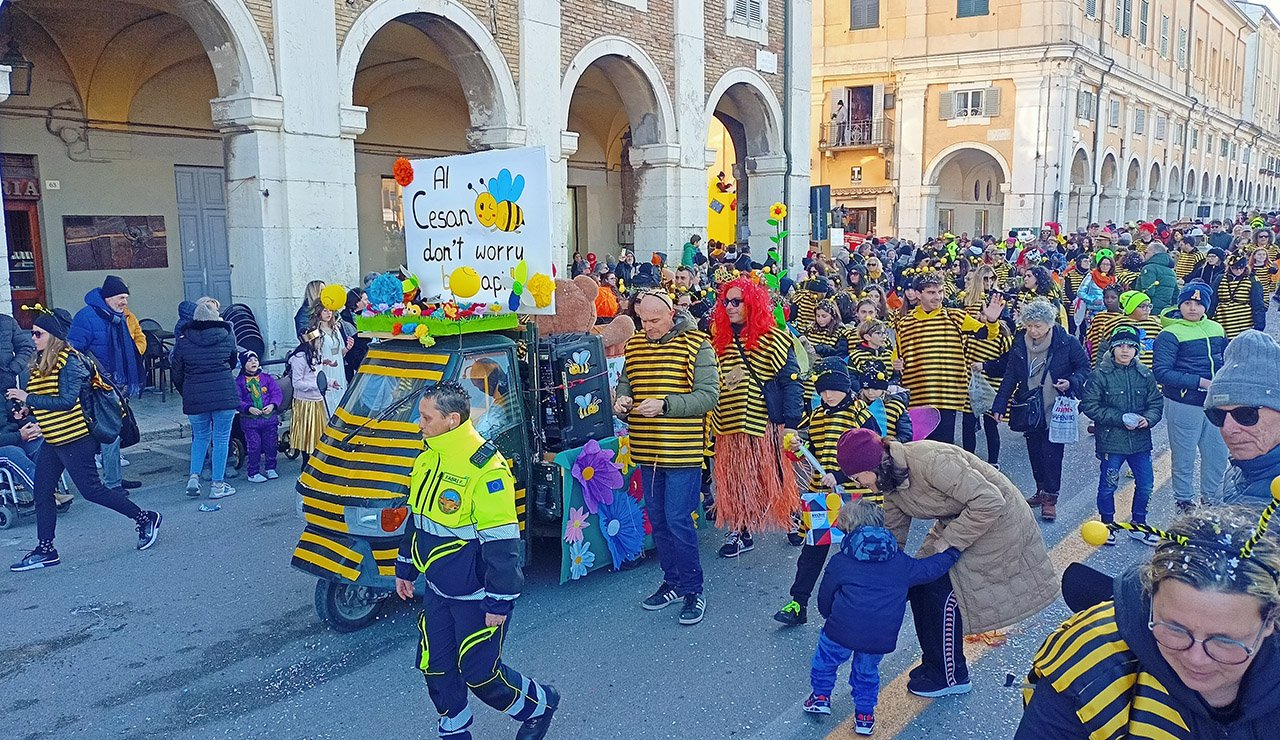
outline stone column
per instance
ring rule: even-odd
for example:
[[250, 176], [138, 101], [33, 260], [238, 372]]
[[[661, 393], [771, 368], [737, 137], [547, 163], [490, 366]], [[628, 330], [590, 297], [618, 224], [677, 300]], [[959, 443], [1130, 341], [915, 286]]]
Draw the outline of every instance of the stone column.
[[577, 134], [564, 131], [562, 117], [570, 101], [560, 99], [561, 80], [560, 69], [561, 27], [560, 4], [555, 0], [521, 0], [518, 4], [518, 20], [521, 39], [527, 42], [519, 44], [519, 79], [520, 119], [523, 123], [525, 142], [531, 146], [545, 146], [550, 163], [549, 184], [553, 223], [562, 224], [562, 228], [553, 229], [552, 263], [560, 269], [568, 266], [567, 233], [572, 226], [569, 222], [567, 187], [568, 157], [577, 151]]
[[[681, 238], [677, 245], [683, 245], [689, 234], [698, 233], [703, 235], [705, 245], [708, 221], [707, 135], [711, 121], [705, 115], [708, 104], [705, 76], [705, 3], [700, 0], [675, 0], [675, 29], [674, 112], [678, 129], [679, 161], [676, 188], [671, 206]], [[669, 255], [673, 263], [679, 263], [679, 255]]]
[[938, 188], [931, 188], [932, 192], [927, 198], [923, 179], [925, 163], [923, 159], [925, 97], [928, 85], [918, 82], [905, 82], [899, 87], [897, 106], [898, 121], [897, 162], [899, 189], [898, 219], [896, 228], [897, 236], [920, 244], [932, 229], [936, 218], [936, 199]]
[[[790, 131], [785, 145], [790, 161], [791, 172], [789, 185], [790, 197], [786, 205], [788, 212], [786, 224], [790, 229], [784, 259], [790, 269], [798, 273], [802, 259], [808, 251], [811, 228], [809, 213], [810, 164], [812, 129], [811, 122], [812, 50], [809, 38], [813, 30], [811, 0], [785, 0], [791, 15], [791, 28], [796, 43], [784, 43], [784, 52], [791, 75], [782, 103], [788, 116]], [[753, 236], [753, 254], [757, 250]], [[781, 12], [781, 3], [775, 6]], [[753, 234], [758, 233], [753, 225]]]
[[681, 152], [678, 144], [656, 144], [630, 148], [630, 160], [637, 182], [635, 210], [635, 251], [637, 262], [650, 259], [655, 252], [666, 252], [669, 262], [678, 263], [681, 249], [689, 234], [682, 235], [677, 209], [671, 207], [677, 198], [681, 179]]
[[[11, 313], [12, 289], [9, 271], [9, 261], [3, 258], [0, 262], [0, 313]], [[13, 68], [0, 64], [0, 104], [10, 98], [10, 75]], [[3, 208], [0, 208], [0, 233], [7, 234], [7, 230]]]

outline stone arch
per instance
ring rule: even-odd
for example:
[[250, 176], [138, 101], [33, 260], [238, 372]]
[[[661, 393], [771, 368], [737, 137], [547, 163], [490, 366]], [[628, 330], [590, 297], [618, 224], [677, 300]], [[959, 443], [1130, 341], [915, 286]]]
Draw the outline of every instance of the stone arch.
[[364, 51], [377, 32], [391, 22], [399, 20], [418, 29], [440, 48], [452, 65], [465, 93], [472, 126], [478, 128], [520, 125], [520, 106], [515, 84], [506, 60], [489, 30], [472, 12], [454, 0], [376, 0], [355, 21], [344, 40], [338, 56], [338, 75], [340, 104], [352, 107], [356, 74]]
[[1105, 156], [1101, 164], [1100, 175], [1100, 185], [1104, 188], [1117, 188], [1119, 185], [1118, 165], [1114, 152], [1108, 151]]
[[1133, 157], [1126, 168], [1125, 183], [1126, 196], [1125, 200], [1124, 217], [1125, 221], [1134, 221], [1141, 220], [1145, 215], [1146, 205], [1143, 193], [1142, 166], [1138, 157]]
[[1003, 182], [1008, 183], [1011, 177], [1009, 165], [999, 151], [984, 143], [978, 142], [962, 142], [947, 147], [937, 154], [926, 168], [924, 174], [924, 182], [929, 186], [937, 185], [938, 176], [941, 169], [953, 159], [969, 150], [981, 152], [991, 157], [999, 167]]
[[1091, 192], [1091, 166], [1088, 151], [1083, 147], [1078, 147], [1073, 156], [1069, 176], [1068, 206], [1066, 217], [1066, 223], [1070, 226], [1078, 224], [1088, 218], [1088, 205]]
[[[937, 194], [930, 197], [926, 212], [937, 211], [939, 232], [949, 229], [956, 233], [966, 232], [982, 234], [1002, 233], [1004, 225], [1005, 195], [1009, 180], [1009, 168], [1001, 155], [990, 147], [976, 143], [964, 143], [948, 147], [938, 154], [925, 171], [926, 185]], [[944, 217], [948, 213], [951, 217], [949, 225]]]
[[570, 63], [565, 73], [561, 88], [562, 128], [569, 131], [568, 123], [574, 92], [583, 73], [593, 65], [598, 65], [618, 91], [630, 120], [632, 145], [638, 147], [673, 142], [676, 130], [675, 115], [666, 86], [656, 65], [643, 49], [630, 40], [615, 36], [607, 36], [594, 39], [583, 47]]
[[1148, 196], [1147, 219], [1151, 220], [1165, 215], [1160, 212], [1165, 201], [1164, 185], [1161, 179], [1162, 172], [1160, 162], [1152, 162], [1147, 184]]
[[743, 125], [748, 154], [753, 156], [765, 154], [781, 154], [783, 150], [780, 124], [782, 116], [781, 106], [774, 92], [762, 75], [753, 70], [745, 68], [734, 68], [725, 73], [713, 87], [704, 108], [703, 119], [703, 128], [710, 125], [711, 118], [716, 115], [723, 98], [731, 101], [739, 113], [736, 117]]

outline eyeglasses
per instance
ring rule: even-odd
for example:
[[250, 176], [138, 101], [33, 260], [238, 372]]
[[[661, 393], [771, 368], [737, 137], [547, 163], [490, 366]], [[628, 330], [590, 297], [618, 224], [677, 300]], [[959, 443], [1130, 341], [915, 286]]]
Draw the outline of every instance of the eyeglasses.
[[41, 331], [37, 330], [33, 330], [32, 335], [33, 339], [39, 339], [45, 336], [46, 332]]
[[724, 306], [737, 308], [742, 306], [745, 302], [743, 298], [724, 298], [721, 302]]
[[1221, 408], [1204, 409], [1204, 412], [1210, 423], [1219, 428], [1224, 427], [1228, 414], [1239, 426], [1251, 427], [1256, 425], [1260, 418], [1260, 407], [1248, 406], [1242, 406], [1229, 410]]
[[1239, 665], [1249, 660], [1261, 642], [1269, 621], [1265, 619], [1251, 646], [1235, 639], [1217, 635], [1198, 640], [1185, 628], [1175, 623], [1154, 621], [1153, 608], [1149, 618], [1148, 627], [1156, 641], [1165, 648], [1180, 652], [1192, 649], [1198, 642], [1208, 657], [1216, 662], [1226, 665]]

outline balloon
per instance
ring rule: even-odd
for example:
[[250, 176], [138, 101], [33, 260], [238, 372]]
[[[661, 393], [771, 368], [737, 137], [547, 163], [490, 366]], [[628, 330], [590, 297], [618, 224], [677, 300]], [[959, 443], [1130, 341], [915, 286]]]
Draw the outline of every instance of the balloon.
[[332, 284], [325, 287], [321, 293], [321, 303], [323, 307], [335, 311], [340, 311], [345, 308], [347, 299], [347, 291], [340, 285]]
[[454, 269], [450, 277], [450, 290], [456, 297], [469, 298], [478, 293], [481, 287], [481, 280], [476, 270], [468, 265]]
[[1082, 526], [1081, 531], [1082, 538], [1090, 545], [1101, 546], [1105, 544], [1111, 531], [1107, 525], [1099, 521], [1088, 521]]

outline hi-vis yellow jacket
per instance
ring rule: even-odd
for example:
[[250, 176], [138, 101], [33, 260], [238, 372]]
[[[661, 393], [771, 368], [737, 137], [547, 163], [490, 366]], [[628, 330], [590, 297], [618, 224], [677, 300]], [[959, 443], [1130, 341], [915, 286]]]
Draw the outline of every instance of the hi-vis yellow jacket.
[[485, 441], [469, 420], [453, 430], [427, 440], [427, 450], [416, 459], [410, 478], [410, 517], [396, 562], [397, 577], [412, 581], [420, 571], [425, 574], [428, 587], [441, 596], [461, 600], [483, 600], [487, 613], [510, 614], [524, 580], [519, 565], [521, 542], [516, 511], [514, 481], [506, 461], [493, 444]]

